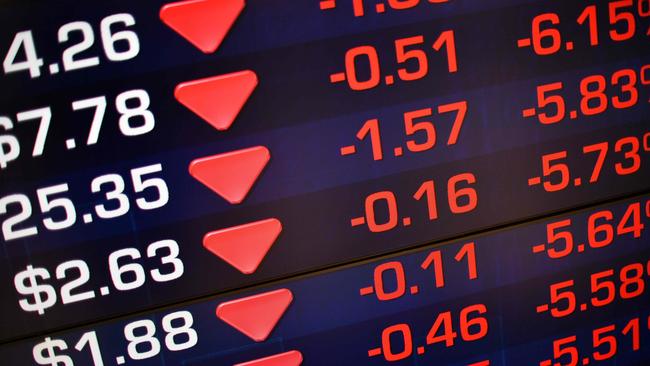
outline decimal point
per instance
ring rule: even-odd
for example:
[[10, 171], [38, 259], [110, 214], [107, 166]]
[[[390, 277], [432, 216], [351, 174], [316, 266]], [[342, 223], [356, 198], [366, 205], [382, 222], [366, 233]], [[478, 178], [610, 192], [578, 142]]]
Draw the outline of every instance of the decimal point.
[[585, 248], [585, 245], [583, 244], [579, 244], [577, 248], [578, 252], [580, 252], [580, 253], [584, 252]]
[[379, 3], [376, 5], [376, 9], [377, 13], [384, 13], [386, 10], [385, 4], [381, 3]]
[[570, 112], [570, 118], [573, 119], [577, 119], [578, 116], [577, 111], [573, 110], [571, 111]]
[[417, 286], [412, 286], [410, 289], [410, 293], [413, 295], [417, 294], [419, 291], [419, 287]]
[[394, 76], [390, 75], [388, 75], [385, 77], [385, 81], [386, 85], [390, 85], [394, 84]]
[[410, 226], [411, 224], [411, 218], [409, 217], [405, 217], [403, 220], [403, 225], [406, 226]]
[[582, 183], [581, 178], [575, 178], [574, 183], [574, 184], [576, 187], [581, 185]]
[[585, 303], [581, 304], [580, 309], [582, 311], [586, 311], [587, 309], [587, 304], [583, 304]]
[[109, 295], [110, 291], [109, 287], [105, 286], [100, 288], [100, 294], [103, 296]]
[[89, 223], [93, 222], [93, 218], [91, 214], [85, 214], [84, 213], [83, 218], [84, 223]]
[[425, 350], [423, 346], [419, 346], [418, 348], [417, 346], [417, 352], [420, 356], [421, 355], [425, 353]]
[[52, 63], [54, 64], [50, 64], [49, 67], [50, 74], [56, 74], [60, 71], [59, 66], [57, 63]]
[[582, 362], [583, 365], [588, 365], [590, 363], [590, 359], [587, 357], [583, 359]]
[[401, 147], [396, 147], [394, 150], [394, 155], [397, 157], [399, 157], [403, 155], [403, 148]]
[[574, 46], [573, 42], [569, 41], [567, 42], [566, 42], [565, 46], [567, 51], [569, 51], [573, 50]]
[[66, 148], [69, 150], [76, 148], [76, 143], [75, 139], [71, 138], [72, 139], [67, 139], [65, 143], [66, 143]]
[[125, 358], [123, 356], [120, 356], [116, 357], [116, 363], [119, 365], [121, 365], [125, 363]]

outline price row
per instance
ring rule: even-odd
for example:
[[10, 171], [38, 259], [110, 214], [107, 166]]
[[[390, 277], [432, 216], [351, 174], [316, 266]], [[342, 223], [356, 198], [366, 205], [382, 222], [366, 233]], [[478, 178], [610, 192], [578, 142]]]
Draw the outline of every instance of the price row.
[[[87, 284], [91, 279], [91, 272], [86, 261], [79, 259], [67, 261], [57, 265], [54, 272], [58, 281], [53, 285], [51, 280], [52, 274], [47, 268], [28, 266], [14, 276], [14, 285], [19, 297], [18, 305], [24, 312], [34, 312], [44, 316], [46, 310], [55, 307], [59, 298], [62, 305], [90, 300], [96, 297], [96, 290], [89, 289]], [[180, 250], [178, 243], [174, 240], [166, 239], [149, 244], [146, 249], [146, 258], [155, 259], [158, 264], [156, 268], [146, 271], [142, 258], [143, 254], [136, 248], [125, 248], [113, 252], [107, 257], [108, 270], [113, 288], [119, 291], [129, 291], [143, 287], [149, 278], [155, 282], [162, 283], [176, 280], [183, 275], [185, 268], [183, 261], [179, 258]], [[108, 296], [112, 289], [108, 286], [101, 286], [98, 291], [103, 296]]]
[[[160, 354], [163, 347], [167, 350], [174, 352], [190, 349], [199, 342], [197, 331], [193, 328], [194, 321], [193, 316], [189, 311], [178, 311], [163, 316], [159, 325], [149, 319], [143, 319], [131, 322], [125, 325], [123, 329], [123, 337], [127, 343], [125, 351], [128, 356], [116, 355], [112, 359], [116, 365], [121, 365], [131, 361], [136, 361], [149, 359]], [[103, 353], [96, 331], [89, 331], [82, 334], [74, 345], [74, 350], [70, 350], [67, 342], [63, 339], [47, 337], [41, 342], [34, 346], [32, 352], [34, 361], [37, 365], [52, 366], [74, 366], [75, 353], [87, 352], [90, 356], [93, 366], [102, 366], [108, 364], [108, 358]]]
[[[137, 89], [123, 92], [116, 96], [114, 104], [119, 116], [117, 123], [120, 133], [126, 137], [132, 137], [144, 135], [154, 130], [156, 122], [154, 115], [150, 110], [150, 98], [147, 90]], [[33, 140], [31, 156], [35, 158], [43, 155], [47, 144], [53, 115], [51, 106], [17, 113], [15, 118], [19, 124], [30, 121], [38, 121], [38, 126]], [[85, 143], [86, 147], [98, 144], [107, 110], [107, 99], [105, 95], [71, 102], [72, 111], [80, 111], [91, 110], [92, 114]], [[21, 155], [21, 146], [31, 145], [25, 141], [20, 141], [15, 135], [9, 134], [0, 135], [0, 169], [6, 169], [9, 163], [16, 161]], [[13, 121], [8, 117], [0, 116], [0, 125], [6, 132], [10, 132], [16, 127]], [[65, 146], [68, 151], [77, 148], [77, 141], [74, 136], [65, 140]]]
[[[100, 30], [101, 45], [107, 60], [111, 62], [121, 62], [133, 59], [140, 53], [140, 42], [137, 33], [131, 29], [136, 23], [135, 18], [130, 13], [121, 13], [108, 16], [102, 19], [99, 26]], [[83, 21], [74, 21], [63, 25], [59, 28], [57, 34], [59, 44], [71, 44], [62, 52], [61, 61], [64, 72], [99, 66], [101, 62], [98, 56], [88, 56], [87, 52], [95, 46], [95, 31], [90, 23]], [[44, 59], [39, 57], [37, 51], [32, 30], [17, 32], [3, 60], [3, 68], [5, 74], [21, 72], [28, 72], [31, 78], [36, 78], [42, 75], [42, 68], [45, 63]], [[61, 70], [61, 64], [57, 61], [49, 64], [48, 69], [50, 75], [58, 74]], [[81, 40], [77, 43], [73, 43], [76, 38]]]
[[[71, 191], [68, 182], [37, 189], [36, 194], [38, 205], [43, 216], [42, 224], [45, 229], [51, 231], [56, 231], [69, 228], [78, 223], [80, 215], [84, 224], [91, 224], [96, 217], [103, 220], [112, 219], [126, 215], [132, 208], [131, 201], [125, 192], [127, 186], [122, 175], [112, 173], [99, 176], [93, 179], [90, 184], [91, 193], [103, 194], [104, 201], [91, 208], [91, 212], [81, 213], [70, 198], [61, 196]], [[39, 231], [37, 226], [26, 224], [34, 215], [31, 200], [26, 194], [9, 194], [0, 199], [0, 216], [5, 216], [2, 222], [2, 234], [5, 242], [38, 235]], [[169, 189], [165, 180], [159, 177], [163, 170], [161, 163], [131, 169], [129, 174], [134, 194], [139, 193], [145, 197], [135, 198], [135, 206], [142, 210], [154, 210], [165, 206], [169, 200]], [[83, 207], [90, 206], [84, 203]]]

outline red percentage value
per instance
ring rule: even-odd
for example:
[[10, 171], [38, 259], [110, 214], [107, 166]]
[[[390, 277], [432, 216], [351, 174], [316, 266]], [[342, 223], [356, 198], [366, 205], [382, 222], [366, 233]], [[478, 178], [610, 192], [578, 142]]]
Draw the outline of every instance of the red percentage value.
[[589, 278], [589, 301], [578, 304], [574, 279], [568, 280], [553, 284], [549, 286], [550, 302], [537, 306], [536, 313], [549, 313], [553, 318], [562, 318], [572, 315], [578, 310], [585, 313], [590, 307], [603, 307], [612, 304], [616, 299], [627, 300], [639, 297], [646, 292], [646, 276], [650, 274], [650, 261], [646, 263], [634, 263], [626, 265], [619, 270], [609, 269], [591, 274]]
[[[566, 150], [541, 156], [543, 176], [536, 176], [528, 180], [528, 186], [536, 186], [541, 184], [546, 192], [554, 192], [561, 191], [571, 186], [577, 187], [582, 185], [583, 179], [579, 177], [572, 178], [569, 165], [565, 163], [569, 153]], [[650, 131], [639, 138], [633, 136], [625, 137], [618, 140], [614, 143], [614, 152], [619, 155], [623, 155], [623, 162], [618, 162], [614, 164], [614, 172], [619, 176], [624, 176], [637, 173], [640, 169], [642, 165], [642, 157], [641, 152], [647, 153], [650, 152]], [[605, 164], [607, 156], [611, 155], [609, 142], [603, 142], [582, 147], [583, 155], [596, 155], [595, 163], [588, 181], [591, 184], [598, 182]]]
[[[614, 214], [609, 210], [604, 210], [593, 213], [588, 217], [587, 230], [588, 238], [587, 245], [581, 243], [576, 245], [571, 229], [572, 225], [572, 219], [567, 219], [547, 224], [547, 239], [546, 243], [533, 246], [532, 253], [545, 253], [550, 259], [558, 259], [566, 257], [573, 253], [582, 253], [588, 248], [596, 249], [606, 247], [612, 244], [616, 236], [620, 236], [632, 234], [634, 238], [640, 238], [646, 226], [642, 222], [642, 204], [638, 202], [629, 205], [622, 217], [615, 220]], [[646, 217], [650, 218], [650, 200], [645, 203], [645, 213]]]
[[[650, 85], [650, 65], [644, 65], [638, 73], [632, 69], [626, 69], [618, 70], [608, 77], [604, 75], [591, 75], [581, 79], [579, 87], [581, 96], [578, 108], [568, 108], [564, 97], [565, 87], [564, 82], [556, 82], [537, 86], [537, 107], [527, 108], [522, 111], [523, 118], [536, 117], [541, 124], [555, 124], [567, 119], [567, 109], [570, 109], [568, 116], [572, 121], [580, 116], [592, 116], [604, 113], [610, 108], [619, 109], [626, 109], [636, 106], [639, 101], [639, 84], [646, 86]], [[620, 95], [608, 96], [608, 87], [620, 89]]]
[[[637, 18], [643, 18], [650, 17], [650, 0], [616, 0], [603, 4], [586, 6], [575, 20], [580, 25], [586, 28], [589, 36], [589, 45], [593, 47], [601, 44], [600, 23], [604, 20], [598, 15], [601, 11], [606, 13], [609, 25], [608, 36], [613, 42], [621, 42], [633, 38], [637, 33]], [[573, 50], [575, 45], [573, 41], [564, 41], [560, 28], [561, 24], [560, 16], [556, 13], [551, 12], [537, 15], [531, 22], [531, 36], [517, 40], [518, 48], [532, 47], [535, 54], [542, 56], [552, 55], [564, 49], [569, 52]], [[645, 35], [650, 35], [650, 29], [642, 31]]]
[[[592, 350], [589, 355], [582, 355], [577, 344], [578, 337], [574, 335], [569, 336], [553, 341], [553, 358], [539, 362], [539, 366], [566, 365], [588, 365], [592, 360], [597, 361], [603, 361], [613, 358], [619, 351], [623, 349], [621, 345], [624, 337], [628, 337], [631, 350], [636, 351], [640, 350], [641, 326], [641, 320], [638, 318], [634, 318], [629, 321], [621, 328], [614, 324], [598, 328], [592, 331]], [[648, 321], [650, 325], [650, 317]]]

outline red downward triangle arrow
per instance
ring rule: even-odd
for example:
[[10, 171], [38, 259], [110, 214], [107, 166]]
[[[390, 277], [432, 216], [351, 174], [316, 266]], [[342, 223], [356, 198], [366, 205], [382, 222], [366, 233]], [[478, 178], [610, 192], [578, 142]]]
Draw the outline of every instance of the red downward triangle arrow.
[[232, 204], [238, 204], [242, 202], [265, 167], [270, 159], [270, 151], [265, 147], [260, 146], [217, 155], [216, 155], [195, 160], [190, 163], [189, 172], [193, 177], [218, 194]]
[[203, 240], [203, 244], [205, 248], [245, 274], [249, 274], [254, 273], [276, 240], [282, 230], [282, 225], [280, 221], [276, 219], [269, 219], [216, 231], [206, 234]]
[[175, 99], [220, 131], [228, 130], [259, 83], [257, 76], [253, 71], [247, 70], [183, 83], [178, 85], [175, 90]]
[[298, 366], [302, 364], [303, 358], [302, 354], [298, 351], [290, 351], [285, 353], [279, 354], [264, 358], [242, 363], [235, 365], [236, 366]]
[[293, 299], [291, 291], [287, 289], [281, 289], [273, 291], [228, 302], [220, 304], [217, 308], [216, 313], [217, 317], [257, 342], [261, 342], [266, 340], [275, 327], [279, 320], [283, 315]]
[[244, 0], [188, 0], [168, 4], [162, 7], [159, 15], [161, 20], [167, 25], [195, 46], [205, 53], [211, 53], [216, 51], [245, 6]]

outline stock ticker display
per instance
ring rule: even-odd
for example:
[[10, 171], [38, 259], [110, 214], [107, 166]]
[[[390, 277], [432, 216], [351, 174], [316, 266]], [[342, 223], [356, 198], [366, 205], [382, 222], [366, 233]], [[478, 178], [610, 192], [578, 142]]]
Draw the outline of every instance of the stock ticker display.
[[650, 365], [650, 0], [188, 0], [94, 1], [0, 0], [0, 242], [0, 364], [60, 366], [159, 365], [232, 366], [401, 365], [507, 366]]

